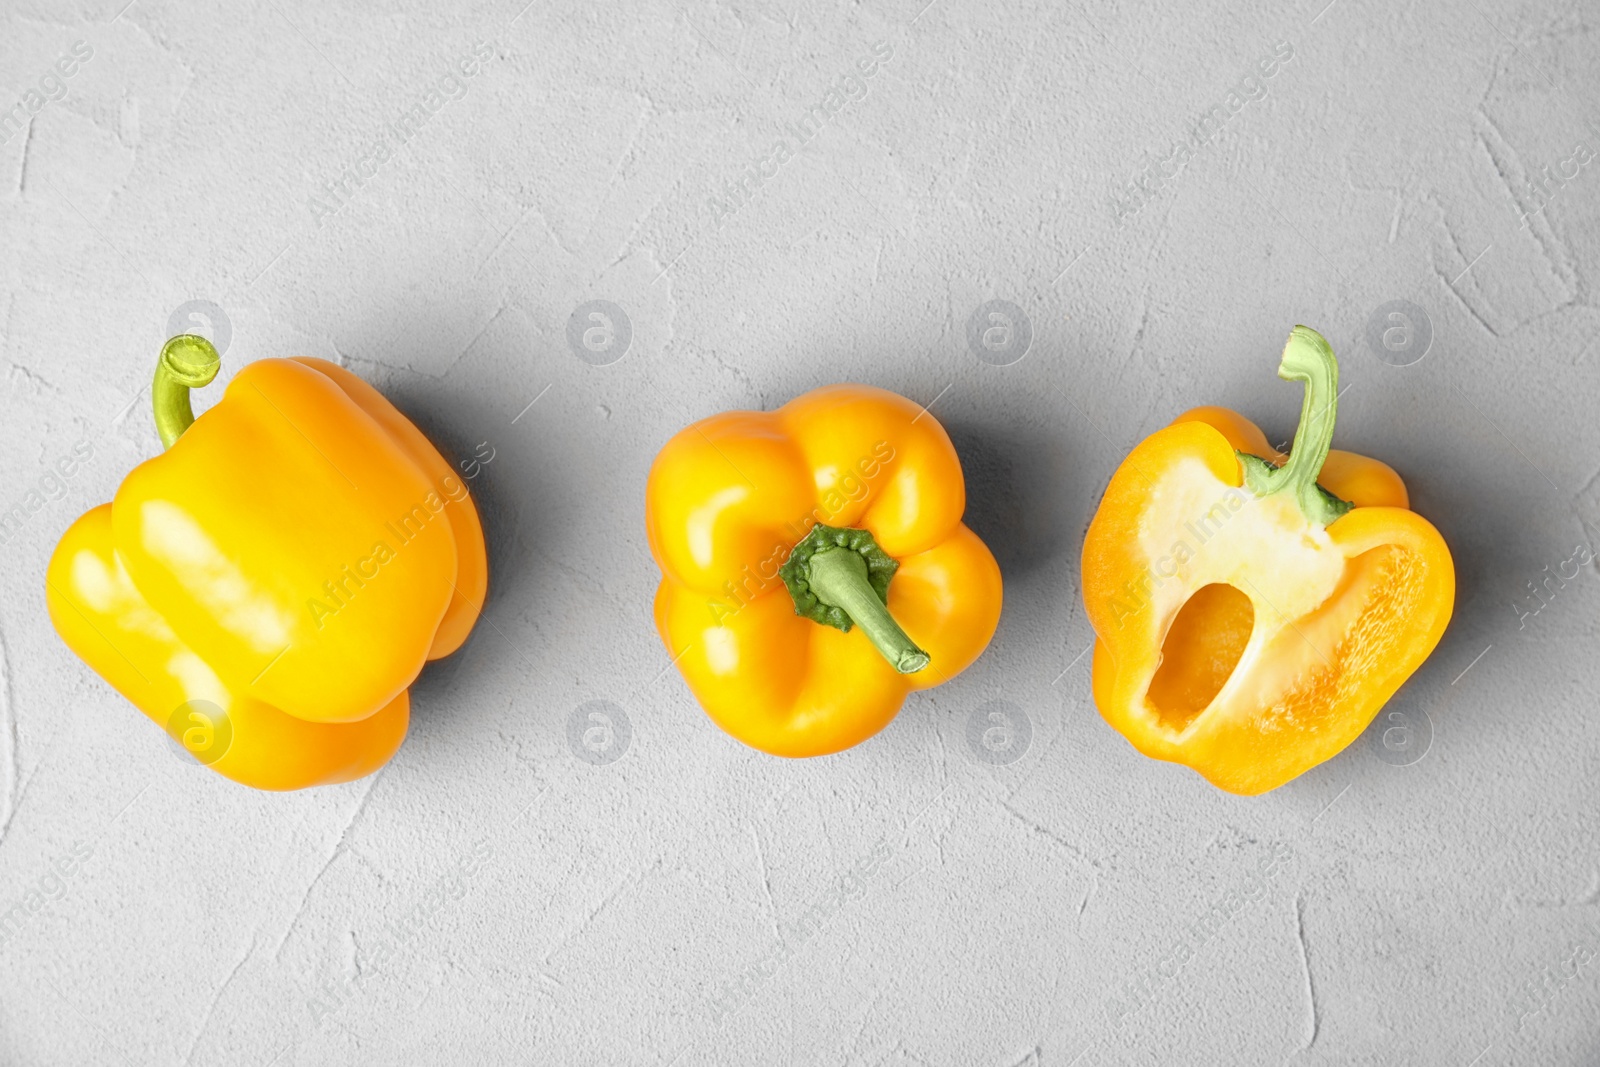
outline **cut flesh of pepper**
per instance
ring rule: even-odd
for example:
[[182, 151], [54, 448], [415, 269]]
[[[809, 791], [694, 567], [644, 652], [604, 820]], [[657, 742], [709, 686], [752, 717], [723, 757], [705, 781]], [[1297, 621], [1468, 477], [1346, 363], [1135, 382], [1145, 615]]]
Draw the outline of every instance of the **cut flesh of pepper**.
[[1096, 634], [1094, 696], [1103, 716], [1147, 756], [1187, 764], [1228, 792], [1260, 793], [1282, 784], [1347, 746], [1438, 643], [1453, 607], [1454, 575], [1448, 549], [1430, 523], [1408, 510], [1406, 489], [1392, 470], [1376, 460], [1328, 449], [1336, 410], [1337, 362], [1319, 334], [1298, 326], [1286, 347], [1279, 376], [1307, 383], [1300, 428], [1288, 458], [1270, 448], [1258, 427], [1222, 408], [1193, 409], [1137, 446], [1114, 476], [1084, 543], [1084, 597]]
[[[1418, 592], [1403, 549], [1387, 545], [1349, 556], [1328, 530], [1307, 522], [1287, 496], [1250, 499], [1247, 493], [1216, 478], [1199, 463], [1174, 468], [1155, 495], [1176, 505], [1148, 512], [1141, 545], [1156, 560], [1186, 542], [1194, 551], [1180, 577], [1154, 588], [1150, 609], [1162, 620], [1165, 637], [1145, 694], [1152, 725], [1178, 743], [1202, 715], [1250, 718], [1264, 712], [1264, 725], [1277, 729], [1314, 728], [1339, 677], [1349, 674], [1355, 658], [1383, 651], [1369, 646], [1383, 636], [1370, 620], [1404, 612]], [[1226, 519], [1216, 510], [1209, 538], [1202, 542], [1191, 530], [1191, 516], [1207, 512], [1195, 501], [1225, 500]]]

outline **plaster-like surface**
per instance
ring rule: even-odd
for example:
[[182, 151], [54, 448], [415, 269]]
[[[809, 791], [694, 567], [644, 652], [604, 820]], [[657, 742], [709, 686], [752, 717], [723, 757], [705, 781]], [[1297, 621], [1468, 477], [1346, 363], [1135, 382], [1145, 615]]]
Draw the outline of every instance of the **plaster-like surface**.
[[[1600, 1058], [1600, 749], [1596, 697], [1600, 541], [1600, 303], [1600, 35], [1592, 6], [1563, 0], [1144, 4], [708, 1], [263, 4], [9, 0], [0, 14], [0, 101], [45, 101], [0, 147], [0, 494], [26, 513], [0, 568], [0, 909], [24, 909], [0, 948], [0, 1061], [9, 1064], [1032, 1064], [1591, 1064]], [[226, 317], [225, 377], [255, 358], [308, 353], [340, 361], [383, 389], [457, 462], [492, 454], [472, 482], [490, 534], [492, 601], [468, 648], [421, 678], [408, 743], [379, 776], [295, 795], [257, 795], [180, 761], [161, 734], [70, 654], [47, 624], [41, 576], [60, 531], [159, 448], [142, 391], [168, 327], [218, 331], [218, 314], [178, 310], [208, 300]], [[1101, 488], [1128, 448], [1190, 405], [1225, 402], [1287, 437], [1301, 396], [1272, 373], [1295, 321], [1323, 329], [1344, 358], [1338, 446], [1387, 458], [1452, 545], [1461, 586], [1455, 623], [1393, 707], [1432, 738], [1386, 763], [1369, 739], [1272, 795], [1240, 800], [1134, 752], [1091, 706], [1077, 556]], [[970, 483], [968, 520], [1002, 561], [1007, 605], [994, 645], [968, 673], [912, 701], [884, 734], [832, 759], [786, 763], [741, 748], [703, 718], [654, 633], [642, 497], [650, 457], [683, 424], [728, 407], [774, 407], [808, 387], [853, 378], [929, 403], [958, 445]], [[612, 763], [579, 760], [567, 737], [573, 711], [601, 699], [626, 715], [627, 747]], [[592, 299], [623, 309], [632, 335], [620, 360], [568, 345], [569, 318]], [[1032, 337], [1021, 361], [969, 345], [969, 319], [991, 299], [1020, 308]], [[1432, 343], [1378, 358], [1368, 327], [1386, 303], [1406, 300]], [[980, 760], [968, 740], [999, 702], [1027, 747], [1009, 764]], [[93, 455], [57, 486], [47, 472], [82, 441]], [[794, 131], [814, 104], [838, 106], [809, 142]], [[455, 63], [482, 47], [476, 75], [440, 84]], [[890, 53], [859, 85], [844, 80], [877, 47]], [[401, 138], [391, 124], [420, 103], [424, 120]], [[93, 55], [47, 81], [80, 40]]]

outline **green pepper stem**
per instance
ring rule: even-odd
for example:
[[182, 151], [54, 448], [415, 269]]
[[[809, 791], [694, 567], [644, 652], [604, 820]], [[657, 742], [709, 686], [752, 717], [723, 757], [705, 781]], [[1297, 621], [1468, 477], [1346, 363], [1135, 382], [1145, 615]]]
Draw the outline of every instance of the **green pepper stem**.
[[1338, 392], [1338, 361], [1330, 345], [1319, 333], [1303, 325], [1294, 326], [1282, 354], [1278, 374], [1283, 380], [1305, 382], [1301, 414], [1287, 463], [1278, 468], [1263, 459], [1241, 453], [1246, 485], [1258, 498], [1281, 492], [1291, 492], [1304, 516], [1312, 522], [1326, 526], [1348, 512], [1353, 505], [1332, 495], [1318, 485], [1317, 479], [1328, 456], [1337, 414]]
[[152, 398], [154, 422], [165, 448], [170, 448], [194, 420], [189, 393], [191, 389], [203, 387], [215, 379], [220, 366], [220, 356], [212, 344], [204, 337], [186, 334], [176, 336], [167, 341], [161, 351], [152, 386]]
[[869, 582], [867, 565], [860, 553], [846, 548], [829, 548], [812, 554], [809, 566], [809, 587], [819, 600], [845, 612], [853, 623], [860, 627], [880, 653], [901, 673], [914, 673], [928, 666], [931, 657], [916, 645], [893, 618]]

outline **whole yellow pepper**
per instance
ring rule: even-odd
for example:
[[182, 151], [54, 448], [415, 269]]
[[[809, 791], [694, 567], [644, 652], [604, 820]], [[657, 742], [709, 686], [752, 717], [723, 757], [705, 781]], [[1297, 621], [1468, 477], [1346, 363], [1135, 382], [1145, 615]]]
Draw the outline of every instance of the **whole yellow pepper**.
[[959, 460], [945, 431], [925, 409], [894, 393], [864, 385], [839, 385], [814, 390], [771, 412], [732, 411], [695, 423], [672, 438], [656, 458], [647, 483], [646, 512], [650, 548], [663, 573], [654, 612], [663, 641], [701, 705], [721, 728], [744, 743], [770, 753], [797, 758], [837, 752], [871, 737], [893, 718], [910, 692], [946, 682], [975, 660], [995, 634], [1003, 598], [1000, 570], [984, 543], [962, 523], [966, 496]]
[[167, 451], [132, 470], [113, 499], [79, 518], [61, 539], [47, 570], [47, 604], [58, 634], [101, 676], [213, 770], [257, 789], [291, 789], [361, 777], [383, 765], [403, 740], [410, 712], [407, 689], [425, 662], [451, 653], [466, 639], [483, 604], [488, 574], [481, 525], [465, 486], [420, 431], [371, 386], [333, 363], [309, 358], [261, 360], [239, 371], [215, 407], [195, 420], [187, 394], [215, 378], [220, 358], [205, 338], [184, 335], [164, 346], [152, 389], [156, 422]]
[[1146, 756], [1187, 764], [1225, 792], [1254, 795], [1275, 788], [1336, 754], [1362, 733], [1384, 704], [1436, 647], [1453, 612], [1455, 581], [1450, 551], [1435, 527], [1412, 511], [1400, 476], [1378, 460], [1330, 449], [1338, 404], [1337, 360], [1324, 338], [1297, 325], [1284, 348], [1278, 376], [1305, 383], [1301, 420], [1289, 456], [1276, 452], [1256, 426], [1232, 411], [1213, 407], [1193, 409], [1140, 443], [1113, 476], [1086, 536], [1083, 552], [1083, 600], [1096, 635], [1092, 690], [1102, 716]]

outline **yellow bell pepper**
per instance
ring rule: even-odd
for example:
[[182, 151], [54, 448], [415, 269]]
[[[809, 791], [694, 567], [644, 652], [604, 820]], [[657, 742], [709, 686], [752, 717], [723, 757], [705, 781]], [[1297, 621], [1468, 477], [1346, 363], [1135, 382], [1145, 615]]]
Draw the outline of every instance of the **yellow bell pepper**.
[[1394, 471], [1377, 460], [1329, 450], [1337, 410], [1338, 366], [1330, 346], [1316, 331], [1296, 325], [1283, 352], [1279, 377], [1306, 383], [1300, 424], [1287, 458], [1270, 447], [1258, 427], [1222, 408], [1196, 408], [1140, 443], [1115, 473], [1085, 539], [1082, 570], [1085, 607], [1097, 637], [1093, 661], [1093, 694], [1103, 717], [1146, 756], [1186, 764], [1228, 793], [1257, 794], [1275, 788], [1335, 755], [1353, 741], [1437, 645], [1453, 611], [1455, 580], [1450, 552], [1435, 527], [1409, 509], [1406, 489]]
[[53, 623], [67, 645], [122, 694], [214, 771], [258, 789], [291, 789], [358, 778], [384, 765], [404, 738], [409, 714], [408, 688], [425, 662], [451, 653], [465, 641], [483, 604], [488, 574], [481, 525], [465, 486], [420, 431], [371, 386], [333, 363], [310, 358], [260, 360], [238, 372], [215, 407], [195, 420], [188, 393], [214, 379], [220, 359], [206, 339], [185, 335], [166, 343], [152, 385], [155, 419], [167, 451], [132, 470], [111, 501], [75, 521], [60, 541], [47, 570], [47, 603]]
[[647, 480], [646, 511], [649, 545], [663, 575], [654, 604], [658, 631], [696, 698], [717, 725], [743, 743], [775, 755], [798, 757], [835, 753], [871, 737], [893, 719], [909, 693], [949, 680], [979, 657], [997, 628], [1003, 594], [999, 568], [984, 543], [962, 523], [966, 496], [960, 464], [949, 437], [931, 414], [898, 394], [863, 385], [838, 385], [814, 390], [771, 412], [732, 411], [700, 421], [675, 435], [658, 454]]

